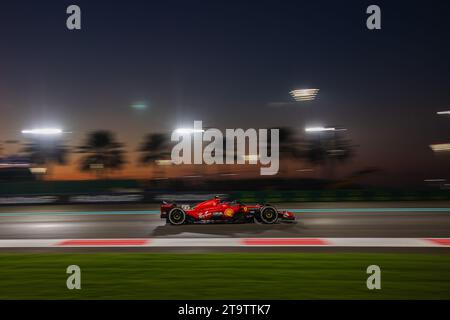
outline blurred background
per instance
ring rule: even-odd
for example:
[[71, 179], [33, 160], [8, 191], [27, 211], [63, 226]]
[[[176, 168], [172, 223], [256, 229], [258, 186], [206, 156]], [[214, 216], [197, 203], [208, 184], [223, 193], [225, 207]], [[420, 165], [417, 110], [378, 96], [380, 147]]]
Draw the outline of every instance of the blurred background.
[[[82, 30], [70, 31], [65, 28], [67, 1], [47, 1], [36, 6], [32, 2], [8, 3], [0, 14], [0, 140], [0, 195], [68, 194], [188, 191], [325, 191], [330, 190], [363, 191], [380, 198], [396, 192], [424, 197], [435, 191], [442, 197], [450, 187], [450, 76], [448, 26], [444, 0], [426, 7], [381, 1], [383, 29], [371, 32], [365, 27], [367, 1], [356, 1], [344, 8], [339, 3], [284, 1], [280, 3], [241, 1], [178, 1], [152, 2], [135, 0], [123, 7], [123, 1], [78, 1], [82, 14]], [[172, 165], [170, 133], [179, 128], [191, 128], [194, 120], [202, 120], [206, 128], [280, 128], [280, 171], [275, 177], [260, 176], [260, 167], [253, 165]]]

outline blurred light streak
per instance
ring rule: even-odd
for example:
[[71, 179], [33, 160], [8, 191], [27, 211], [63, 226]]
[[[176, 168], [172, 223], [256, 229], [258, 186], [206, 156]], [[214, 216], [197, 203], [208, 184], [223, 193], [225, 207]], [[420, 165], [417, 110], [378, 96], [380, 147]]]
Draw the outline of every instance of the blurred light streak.
[[443, 144], [434, 144], [430, 145], [430, 148], [435, 152], [446, 152], [450, 151], [450, 143], [447, 143]]
[[316, 97], [319, 91], [319, 89], [298, 89], [290, 92], [291, 95], [294, 99], [295, 100], [299, 102], [306, 101], [310, 101], [315, 100]]
[[36, 174], [45, 174], [47, 172], [47, 168], [31, 168], [29, 169], [31, 173]]
[[317, 132], [332, 131], [336, 131], [336, 128], [328, 127], [307, 127], [306, 129], [305, 127], [305, 132]]
[[160, 166], [165, 166], [172, 165], [172, 160], [156, 160], [155, 163]]
[[450, 110], [446, 111], [440, 111], [436, 113], [439, 115], [450, 115]]
[[91, 169], [104, 169], [104, 164], [90, 164], [89, 167]]
[[137, 102], [133, 104], [132, 103], [131, 107], [136, 110], [143, 110], [147, 109], [148, 105], [144, 102]]
[[258, 161], [259, 157], [259, 155], [244, 155], [243, 158], [246, 161]]
[[0, 163], [0, 167], [29, 167], [30, 165], [31, 164], [22, 163], [24, 164], [16, 163]]
[[20, 131], [24, 134], [41, 135], [58, 135], [63, 133], [64, 132], [60, 129], [56, 128], [37, 128], [39, 129], [24, 130]]
[[201, 129], [197, 129], [183, 128], [179, 128], [174, 131], [181, 134], [187, 134], [198, 133], [202, 133], [206, 130]]

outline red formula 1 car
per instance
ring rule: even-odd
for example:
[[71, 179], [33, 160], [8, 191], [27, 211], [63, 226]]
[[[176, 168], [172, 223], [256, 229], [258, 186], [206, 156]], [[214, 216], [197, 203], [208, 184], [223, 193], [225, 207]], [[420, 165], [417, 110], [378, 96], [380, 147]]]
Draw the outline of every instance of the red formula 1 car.
[[245, 205], [236, 201], [229, 202], [220, 200], [219, 196], [214, 198], [200, 203], [192, 207], [188, 205], [178, 205], [174, 203], [168, 203], [164, 202], [161, 206], [161, 218], [166, 219], [167, 223], [174, 225], [179, 225], [189, 223], [215, 223], [219, 222], [226, 223], [245, 223], [258, 222], [266, 224], [273, 224], [279, 221], [288, 222], [293, 222], [296, 216], [291, 212], [278, 210], [274, 207], [270, 205], [263, 205], [259, 204], [253, 205]]

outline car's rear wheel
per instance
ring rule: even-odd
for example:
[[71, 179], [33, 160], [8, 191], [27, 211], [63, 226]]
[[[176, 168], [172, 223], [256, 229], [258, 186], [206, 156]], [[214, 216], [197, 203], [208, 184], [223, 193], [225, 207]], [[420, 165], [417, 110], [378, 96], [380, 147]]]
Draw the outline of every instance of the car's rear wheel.
[[173, 208], [169, 213], [167, 218], [169, 223], [173, 225], [180, 225], [186, 222], [186, 215], [185, 211], [179, 208]]
[[262, 223], [269, 224], [273, 224], [277, 222], [278, 220], [278, 212], [275, 208], [270, 206], [266, 206], [261, 209], [259, 215], [259, 219]]

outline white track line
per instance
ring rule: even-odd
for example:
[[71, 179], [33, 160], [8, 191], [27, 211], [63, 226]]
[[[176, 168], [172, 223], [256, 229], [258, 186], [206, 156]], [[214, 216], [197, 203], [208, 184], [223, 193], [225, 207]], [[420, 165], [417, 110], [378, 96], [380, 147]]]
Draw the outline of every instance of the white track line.
[[126, 238], [122, 239], [16, 239], [0, 240], [0, 248], [60, 248], [69, 247], [73, 248], [88, 247], [391, 247], [395, 248], [406, 247], [433, 247], [450, 248], [450, 238], [149, 238], [143, 239]]

